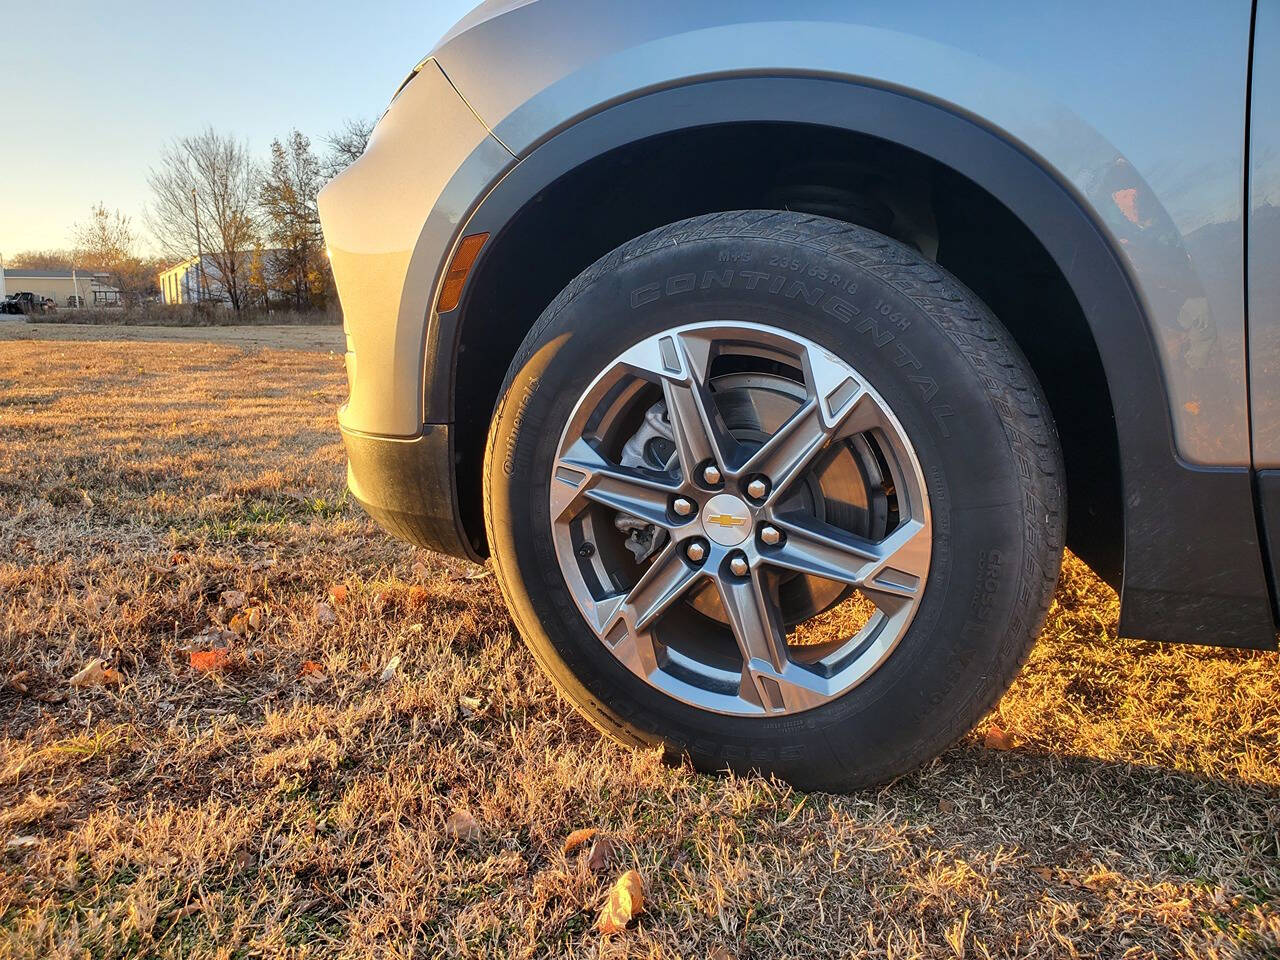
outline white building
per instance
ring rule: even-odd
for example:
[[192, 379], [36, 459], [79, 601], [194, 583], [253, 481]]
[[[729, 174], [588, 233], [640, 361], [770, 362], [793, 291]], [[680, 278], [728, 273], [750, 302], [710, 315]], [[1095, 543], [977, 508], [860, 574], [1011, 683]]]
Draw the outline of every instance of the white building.
[[16, 267], [7, 267], [0, 270], [0, 297], [11, 293], [28, 292], [52, 299], [59, 308], [81, 305], [88, 306], [118, 306], [121, 302], [120, 290], [111, 284], [109, 274], [85, 270], [61, 269], [45, 270]]

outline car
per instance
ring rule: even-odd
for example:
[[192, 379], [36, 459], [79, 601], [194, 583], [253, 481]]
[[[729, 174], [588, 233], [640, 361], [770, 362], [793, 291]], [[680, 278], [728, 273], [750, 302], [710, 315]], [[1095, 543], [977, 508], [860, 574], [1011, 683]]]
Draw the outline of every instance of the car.
[[0, 306], [0, 312], [11, 314], [20, 314], [25, 315], [46, 313], [56, 309], [56, 305], [52, 299], [39, 294], [23, 291], [8, 295]]
[[926, 763], [971, 729], [1006, 691], [1042, 627], [1067, 547], [1119, 592], [1119, 632], [1128, 638], [1276, 649], [1276, 552], [1280, 547], [1280, 228], [1280, 7], [1241, 0], [1166, 3], [1155, 26], [1147, 6], [1119, 0], [1100, 18], [1075, 5], [817, 2], [708, 4], [488, 0], [457, 24], [401, 84], [362, 156], [321, 191], [319, 209], [345, 317], [348, 397], [339, 414], [352, 494], [389, 532], [421, 547], [492, 564], [517, 629], [554, 685], [605, 735], [710, 770], [760, 771], [807, 789], [851, 790], [886, 781]]

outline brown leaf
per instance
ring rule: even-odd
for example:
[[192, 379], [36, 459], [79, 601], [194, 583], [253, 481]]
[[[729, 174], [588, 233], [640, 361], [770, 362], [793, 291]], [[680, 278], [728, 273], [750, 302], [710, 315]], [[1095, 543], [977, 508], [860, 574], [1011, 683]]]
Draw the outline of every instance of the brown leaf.
[[225, 590], [221, 595], [221, 599], [222, 605], [228, 609], [238, 609], [244, 606], [247, 601], [247, 596], [244, 591], [236, 590]]
[[564, 843], [563, 850], [564, 854], [567, 855], [594, 838], [597, 833], [597, 828], [583, 828], [572, 831], [566, 839]]
[[1043, 866], [1036, 866], [1031, 868], [1033, 872], [1046, 882], [1049, 882], [1053, 880], [1053, 872], [1049, 867]]
[[447, 820], [444, 828], [446, 836], [454, 840], [463, 842], [479, 838], [481, 831], [479, 824], [469, 812], [464, 810], [454, 812]]
[[346, 602], [348, 598], [348, 587], [344, 584], [338, 584], [330, 587], [328, 593], [330, 599], [335, 603], [341, 604]]
[[707, 960], [737, 960], [737, 955], [727, 948], [720, 945], [714, 945], [707, 954]]
[[955, 802], [947, 798], [942, 798], [939, 800], [938, 807], [939, 811], [944, 814], [952, 814], [956, 812], [958, 808]]
[[421, 585], [414, 584], [410, 586], [407, 592], [407, 598], [410, 605], [416, 607], [421, 606], [426, 603], [428, 596], [427, 590]]
[[70, 679], [70, 685], [74, 687], [81, 687], [100, 686], [121, 683], [122, 675], [116, 670], [107, 666], [101, 658], [95, 658], [90, 661]]
[[592, 845], [588, 859], [588, 868], [594, 872], [600, 872], [608, 868], [615, 854], [615, 846], [608, 836], [601, 835], [596, 837]]
[[31, 676], [29, 670], [21, 670], [6, 677], [4, 685], [18, 693], [22, 694], [26, 694], [29, 689], [27, 682]]
[[322, 674], [324, 670], [323, 665], [319, 662], [308, 660], [301, 665], [299, 672], [299, 677], [307, 677]]
[[314, 614], [317, 620], [322, 624], [332, 624], [337, 621], [337, 617], [333, 609], [328, 603], [322, 602], [317, 602], [314, 609]]
[[644, 911], [644, 892], [642, 879], [637, 871], [631, 869], [619, 877], [609, 892], [607, 900], [600, 914], [596, 928], [605, 935], [623, 931], [638, 914]]
[[1005, 751], [1013, 749], [1014, 745], [1012, 738], [997, 725], [992, 724], [987, 731], [984, 738], [984, 745], [987, 749], [991, 749]]
[[189, 916], [202, 910], [202, 904], [198, 901], [194, 901], [180, 908], [176, 908], [169, 913], [167, 918], [169, 923], [175, 922], [179, 919]]
[[189, 662], [191, 667], [199, 671], [206, 672], [224, 669], [230, 663], [230, 651], [226, 648], [215, 648], [206, 650], [189, 650]]
[[421, 561], [416, 561], [412, 566], [411, 570], [415, 578], [419, 580], [423, 580], [427, 579], [429, 575], [429, 571], [426, 565]]

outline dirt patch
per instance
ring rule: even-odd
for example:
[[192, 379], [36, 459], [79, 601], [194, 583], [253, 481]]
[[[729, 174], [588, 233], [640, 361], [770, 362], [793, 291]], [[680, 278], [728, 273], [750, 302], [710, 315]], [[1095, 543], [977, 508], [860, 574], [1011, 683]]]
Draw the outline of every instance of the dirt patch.
[[[344, 394], [341, 358], [321, 352], [171, 341], [155, 343], [0, 342], [0, 956], [643, 956], [826, 957], [1260, 957], [1280, 949], [1280, 665], [1277, 656], [1116, 640], [1116, 597], [1072, 557], [1030, 664], [987, 721], [931, 766], [881, 789], [851, 796], [806, 795], [758, 778], [711, 777], [606, 743], [551, 690], [514, 634], [494, 582], [469, 564], [411, 549], [381, 534], [348, 499], [333, 412]], [[630, 930], [605, 939], [593, 925], [616, 877], [632, 867], [643, 877], [645, 911]], [[565, 839], [577, 828], [597, 828], [598, 838], [565, 853]], [[93, 660], [102, 660], [100, 683], [69, 684]]]

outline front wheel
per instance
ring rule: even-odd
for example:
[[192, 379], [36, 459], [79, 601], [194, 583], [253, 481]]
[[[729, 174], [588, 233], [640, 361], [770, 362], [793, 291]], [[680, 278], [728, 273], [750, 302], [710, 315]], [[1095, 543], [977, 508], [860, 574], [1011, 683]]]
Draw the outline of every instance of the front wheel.
[[1008, 686], [1042, 622], [1060, 565], [1064, 528], [1060, 452], [1050, 416], [1034, 377], [1008, 333], [973, 294], [917, 252], [869, 230], [819, 217], [754, 210], [700, 217], [661, 228], [611, 252], [570, 283], [529, 332], [508, 373], [490, 433], [485, 470], [486, 524], [498, 576], [520, 632], [555, 683], [602, 731], [627, 744], [660, 744], [704, 769], [759, 770], [808, 788], [849, 789], [886, 780], [934, 756], [972, 726]]

